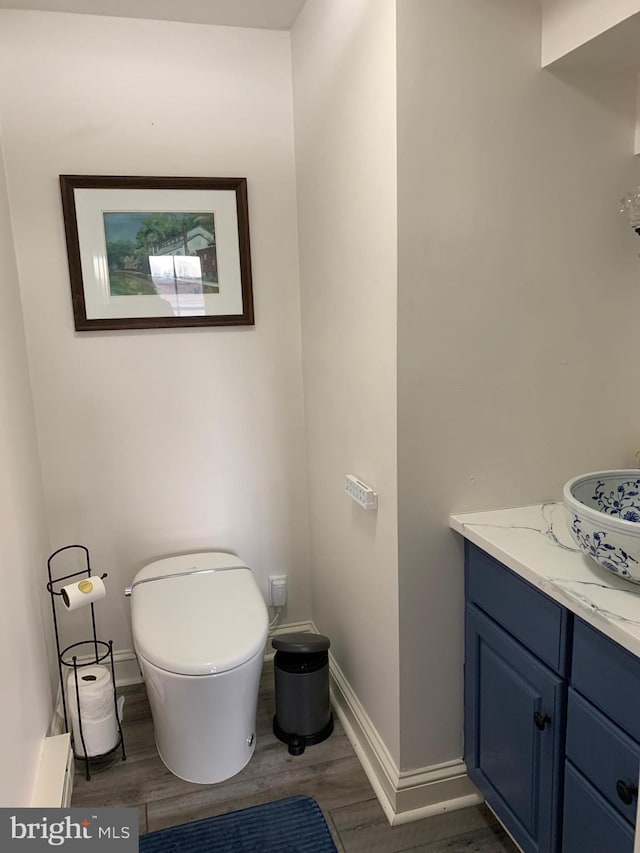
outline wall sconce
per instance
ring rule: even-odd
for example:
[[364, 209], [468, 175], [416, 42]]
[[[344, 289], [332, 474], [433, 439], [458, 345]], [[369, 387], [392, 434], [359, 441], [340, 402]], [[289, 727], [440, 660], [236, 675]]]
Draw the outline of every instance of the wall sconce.
[[631, 226], [640, 237], [640, 187], [637, 187], [621, 199], [620, 206], [620, 213], [626, 214], [629, 220]]

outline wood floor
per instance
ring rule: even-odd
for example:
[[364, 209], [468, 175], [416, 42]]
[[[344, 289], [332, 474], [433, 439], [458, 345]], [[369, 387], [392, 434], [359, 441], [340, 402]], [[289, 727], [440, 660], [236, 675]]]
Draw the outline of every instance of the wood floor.
[[141, 833], [295, 795], [312, 796], [321, 807], [340, 853], [464, 853], [515, 853], [516, 849], [485, 807], [478, 806], [391, 828], [338, 720], [333, 735], [325, 742], [307, 748], [302, 756], [290, 757], [286, 746], [275, 738], [271, 730], [274, 709], [273, 666], [266, 663], [261, 684], [257, 724], [257, 746], [253, 758], [241, 772], [227, 782], [206, 786], [186, 782], [176, 777], [165, 768], [156, 751], [149, 707], [143, 685], [125, 688], [118, 692], [126, 696], [123, 727], [127, 760], [113, 758], [92, 762], [90, 782], [84, 778], [84, 763], [76, 761], [72, 806], [120, 806], [139, 807]]

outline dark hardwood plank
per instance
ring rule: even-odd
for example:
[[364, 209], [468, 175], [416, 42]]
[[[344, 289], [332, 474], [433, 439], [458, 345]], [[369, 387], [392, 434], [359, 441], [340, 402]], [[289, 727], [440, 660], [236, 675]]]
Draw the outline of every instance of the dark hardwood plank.
[[236, 777], [223, 785], [204, 787], [192, 793], [148, 803], [149, 826], [151, 830], [213, 815], [291, 796], [300, 795], [314, 797], [325, 812], [345, 802], [357, 803], [372, 793], [355, 755], [324, 763], [314, 763], [293, 768], [284, 774], [278, 772], [240, 780]]
[[331, 810], [331, 816], [346, 850], [350, 853], [398, 853], [445, 840], [449, 840], [453, 837], [486, 829], [494, 824], [494, 818], [483, 805], [440, 814], [431, 817], [394, 826], [390, 826], [377, 800], [370, 800], [366, 802]]
[[412, 853], [518, 853], [518, 849], [510, 840], [504, 831], [499, 826], [491, 826], [484, 829], [474, 831], [410, 849]]

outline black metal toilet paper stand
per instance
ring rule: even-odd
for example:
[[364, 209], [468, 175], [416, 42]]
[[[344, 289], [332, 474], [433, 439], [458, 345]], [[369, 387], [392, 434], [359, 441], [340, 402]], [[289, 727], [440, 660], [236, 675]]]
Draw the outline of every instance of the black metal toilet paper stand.
[[[118, 712], [113, 654], [113, 641], [106, 642], [97, 639], [94, 604], [90, 603], [92, 639], [74, 643], [61, 650], [56, 603], [63, 596], [63, 592], [53, 589], [56, 584], [68, 583], [81, 578], [90, 578], [92, 574], [88, 549], [82, 545], [67, 545], [53, 552], [47, 560], [48, 581], [46, 589], [50, 593], [56, 645], [65, 731], [70, 731], [64, 677], [65, 667], [74, 670], [75, 696], [78, 719], [78, 729], [82, 746], [82, 754], [78, 754], [78, 745], [74, 743], [74, 757], [84, 760], [86, 780], [90, 780], [90, 760], [98, 758], [103, 758], [121, 748], [122, 752], [122, 759], [126, 760], [125, 746], [120, 717]], [[97, 665], [106, 661], [109, 663], [113, 695], [114, 708], [119, 737], [114, 747], [107, 752], [96, 756], [88, 756], [83, 729], [79, 682], [79, 671], [84, 667]], [[77, 548], [83, 552], [85, 568], [77, 572], [58, 577], [52, 575], [52, 562], [57, 555]], [[101, 575], [101, 579], [107, 577], [106, 573]]]

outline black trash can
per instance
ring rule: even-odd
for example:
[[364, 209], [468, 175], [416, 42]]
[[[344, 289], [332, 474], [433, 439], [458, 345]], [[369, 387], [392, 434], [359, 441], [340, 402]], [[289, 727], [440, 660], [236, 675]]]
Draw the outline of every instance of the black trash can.
[[329, 737], [333, 730], [334, 722], [330, 706], [328, 649], [330, 645], [329, 639], [323, 635], [299, 632], [285, 635], [272, 639], [272, 646], [276, 651], [274, 665], [276, 711], [273, 722], [273, 731], [277, 738], [287, 744], [291, 755], [301, 755], [307, 746], [318, 743]]

